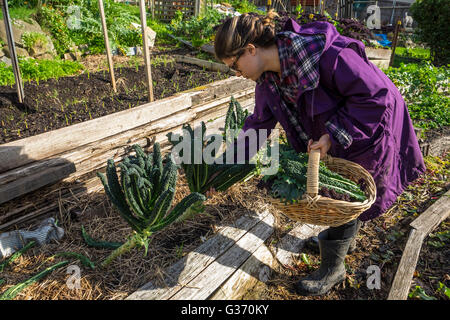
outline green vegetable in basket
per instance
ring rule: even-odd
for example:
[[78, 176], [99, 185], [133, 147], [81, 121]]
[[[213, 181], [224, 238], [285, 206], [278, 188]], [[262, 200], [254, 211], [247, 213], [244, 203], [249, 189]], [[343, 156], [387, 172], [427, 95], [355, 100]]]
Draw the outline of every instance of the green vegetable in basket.
[[[263, 177], [263, 180], [271, 183], [272, 194], [275, 198], [279, 198], [286, 203], [294, 203], [302, 198], [306, 190], [307, 174], [309, 155], [306, 153], [298, 153], [287, 145], [280, 144], [280, 165], [277, 174]], [[329, 197], [341, 197], [344, 199], [352, 201], [363, 201], [367, 199], [364, 193], [356, 183], [332, 171], [321, 161], [319, 167], [319, 189]]]

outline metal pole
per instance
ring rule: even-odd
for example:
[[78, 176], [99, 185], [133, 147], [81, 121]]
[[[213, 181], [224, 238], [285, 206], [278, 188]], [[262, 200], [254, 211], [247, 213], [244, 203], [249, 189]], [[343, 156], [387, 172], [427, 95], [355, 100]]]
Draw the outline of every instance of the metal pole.
[[24, 99], [24, 93], [22, 81], [18, 61], [14, 41], [13, 33], [11, 24], [10, 19], [8, 7], [7, 0], [3, 0], [2, 10], [3, 14], [8, 45], [14, 74], [15, 77], [16, 87], [19, 103], [23, 103]]
[[114, 72], [112, 57], [111, 50], [109, 44], [109, 42], [107, 28], [104, 11], [103, 0], [98, 0], [99, 8], [101, 19], [104, 37], [106, 53], [108, 62], [111, 81], [114, 92], [117, 92], [115, 79]]
[[393, 4], [391, 16], [390, 22], [391, 26], [393, 23], [395, 8], [396, 4], [396, 0], [393, 0]]
[[148, 40], [147, 35], [146, 11], [145, 6], [145, 0], [140, 0], [140, 13], [142, 33], [143, 43], [143, 49], [144, 57], [146, 68], [146, 72], [148, 88], [149, 96], [149, 102], [150, 102], [154, 101], [153, 90], [152, 79], [150, 59], [149, 48]]

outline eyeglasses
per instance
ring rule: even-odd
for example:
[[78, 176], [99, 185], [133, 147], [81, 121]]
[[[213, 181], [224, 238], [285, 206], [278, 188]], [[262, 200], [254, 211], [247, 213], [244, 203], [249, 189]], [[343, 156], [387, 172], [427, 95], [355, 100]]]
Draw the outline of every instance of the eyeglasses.
[[234, 70], [240, 73], [243, 73], [238, 69], [237, 64], [237, 63], [241, 56], [245, 53], [246, 49], [244, 49], [240, 51], [235, 57], [235, 59], [232, 65], [230, 66], [229, 67]]

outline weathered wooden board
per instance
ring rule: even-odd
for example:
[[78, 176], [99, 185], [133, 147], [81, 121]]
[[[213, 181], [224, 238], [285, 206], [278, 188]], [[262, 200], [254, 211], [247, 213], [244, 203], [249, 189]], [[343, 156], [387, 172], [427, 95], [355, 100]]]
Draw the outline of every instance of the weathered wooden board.
[[167, 116], [181, 110], [189, 108], [191, 104], [190, 94], [187, 93], [157, 101], [102, 117], [23, 139], [0, 145], [0, 172], [4, 172], [31, 162], [47, 158], [92, 142], [100, 140], [112, 135], [134, 128]]
[[186, 91], [165, 99], [159, 100], [133, 108], [102, 117], [19, 140], [0, 145], [0, 173], [19, 167], [32, 162], [48, 158], [96, 141], [136, 128], [177, 113], [183, 110], [188, 110], [192, 107], [245, 90], [255, 87], [253, 82], [236, 77], [232, 77], [192, 90]]
[[176, 55], [172, 55], [175, 59], [175, 61], [180, 62], [192, 64], [202, 67], [206, 68], [207, 70], [218, 71], [225, 73], [229, 73], [234, 74], [236, 73], [226, 65], [222, 63], [213, 62], [195, 58], [188, 56]]
[[414, 272], [415, 271], [420, 252], [425, 235], [421, 232], [415, 229], [411, 229], [409, 237], [407, 243], [404, 250], [390, 291], [388, 296], [388, 300], [406, 300], [409, 292]]
[[273, 269], [279, 264], [286, 267], [292, 264], [295, 258], [299, 256], [307, 238], [317, 235], [321, 231], [327, 227], [296, 223], [293, 229], [280, 240], [273, 248], [269, 249], [266, 244], [261, 244], [252, 256], [248, 258], [242, 266], [237, 270], [233, 274], [226, 282], [219, 287], [209, 299], [214, 300], [239, 300], [250, 290], [260, 282], [264, 283], [268, 281], [273, 273]]
[[205, 300], [235, 272], [261, 245], [273, 232], [273, 227], [274, 219], [273, 215], [269, 214], [252, 228], [229, 249], [223, 254], [215, 260], [197, 276], [183, 288], [170, 298], [172, 300]]
[[[123, 145], [127, 142], [109, 142], [103, 147], [99, 144], [92, 145], [93, 150], [88, 149], [84, 150], [82, 154], [78, 155], [70, 153], [66, 156], [75, 156], [69, 159], [76, 163], [77, 171], [61, 182], [68, 182], [72, 184], [75, 179], [93, 171], [103, 171], [108, 157], [113, 157], [116, 162], [120, 162], [125, 154], [128, 152]], [[20, 224], [36, 218], [41, 217], [59, 207], [55, 199], [52, 204], [47, 203], [43, 206], [38, 203], [33, 204], [35, 210], [26, 214], [22, 217], [10, 219], [6, 222], [5, 216], [0, 216], [0, 230], [5, 230], [14, 225], [14, 223]], [[213, 121], [209, 121], [206, 134], [220, 133], [223, 125], [223, 117], [219, 117]], [[101, 184], [97, 177], [86, 182], [86, 188], [82, 187], [85, 185], [78, 186], [78, 189], [82, 189], [86, 194], [101, 189]], [[155, 136], [156, 141], [161, 143], [163, 153], [167, 152], [170, 147], [165, 136], [165, 133], [172, 130], [167, 130]], [[242, 107], [251, 111], [254, 106], [254, 99], [247, 99], [242, 102]], [[127, 140], [128, 143], [139, 143], [145, 150], [147, 146], [147, 142], [144, 138], [136, 140]], [[139, 135], [139, 133], [133, 130], [129, 133], [134, 138], [141, 136], [145, 138], [145, 135]], [[6, 216], [21, 216], [21, 211], [19, 207], [14, 214], [8, 213]], [[73, 196], [66, 192], [63, 188], [61, 198]], [[22, 207], [22, 211], [29, 211], [29, 206], [26, 205]], [[86, 156], [91, 153], [95, 155], [92, 157]], [[83, 192], [77, 194], [79, 197]]]
[[237, 220], [233, 225], [223, 227], [218, 231], [217, 235], [207, 241], [173, 265], [165, 270], [166, 278], [161, 281], [153, 281], [143, 286], [138, 290], [127, 298], [127, 300], [167, 300], [171, 298], [186, 286], [190, 286], [190, 283], [212, 263], [232, 247], [238, 241], [242, 238], [259, 223], [271, 213], [266, 211], [261, 213], [256, 213], [253, 215], [245, 215]]
[[[115, 134], [106, 128], [99, 125], [97, 128], [98, 132], [109, 131], [109, 136], [99, 140], [91, 141], [75, 135], [73, 144], [67, 146], [67, 150], [54, 156], [54, 158], [44, 159], [27, 164], [0, 174], [0, 203], [2, 203], [57, 181], [68, 176], [67, 181], [73, 180], [92, 171], [102, 167], [108, 158], [114, 158], [120, 161], [123, 155], [128, 152], [127, 148], [132, 144], [137, 143], [144, 147], [149, 145], [149, 137], [153, 137], [159, 142], [168, 145], [166, 134], [181, 128], [182, 124], [205, 121], [225, 116], [231, 93], [246, 106], [254, 104], [254, 85], [234, 77], [234, 79], [226, 79], [198, 89], [190, 93], [184, 92], [183, 96], [189, 95], [188, 98], [195, 100], [195, 103], [187, 103], [182, 109], [161, 117], [159, 116], [138, 126], [134, 123], [132, 127]], [[86, 125], [82, 123], [53, 131], [56, 140], [40, 141], [40, 145], [52, 146], [68, 138], [67, 130], [72, 129], [77, 133]], [[108, 126], [117, 121], [117, 114], [101, 117]], [[61, 169], [60, 162], [73, 163], [70, 167], [75, 169], [68, 175], [66, 170]], [[18, 143], [29, 143], [29, 139], [46, 138], [39, 135], [34, 137], [19, 140]], [[29, 183], [29, 175], [34, 175], [33, 179], [40, 182]], [[47, 176], [46, 171], [53, 167], [52, 176]], [[18, 192], [11, 192], [11, 183]], [[165, 105], [152, 105], [157, 109]], [[134, 109], [121, 112], [129, 114]], [[79, 147], [72, 147], [77, 143]], [[33, 154], [33, 158], [40, 158]], [[176, 97], [175, 102], [180, 100]], [[59, 132], [62, 136], [54, 132]]]
[[411, 282], [414, 274], [424, 239], [443, 221], [449, 217], [450, 213], [450, 191], [448, 191], [443, 195], [423, 213], [410, 224], [412, 228], [407, 242], [393, 282], [389, 293], [388, 300], [406, 300], [411, 286]]
[[443, 195], [424, 212], [417, 217], [410, 225], [417, 230], [427, 235], [434, 229], [443, 221], [449, 217], [450, 213], [450, 190]]

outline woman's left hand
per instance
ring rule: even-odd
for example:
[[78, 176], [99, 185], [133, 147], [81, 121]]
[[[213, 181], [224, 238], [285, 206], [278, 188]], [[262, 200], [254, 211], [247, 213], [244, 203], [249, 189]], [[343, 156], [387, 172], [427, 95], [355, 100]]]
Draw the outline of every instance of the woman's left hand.
[[323, 134], [318, 141], [313, 142], [311, 138], [308, 142], [308, 146], [307, 150], [308, 154], [311, 150], [317, 149], [320, 149], [320, 158], [322, 159], [327, 153], [331, 146], [331, 141], [329, 135], [330, 134]]

